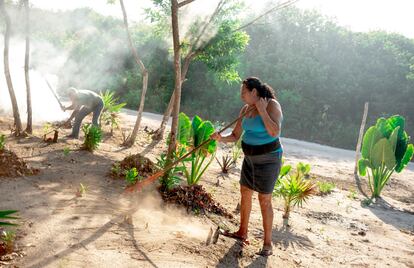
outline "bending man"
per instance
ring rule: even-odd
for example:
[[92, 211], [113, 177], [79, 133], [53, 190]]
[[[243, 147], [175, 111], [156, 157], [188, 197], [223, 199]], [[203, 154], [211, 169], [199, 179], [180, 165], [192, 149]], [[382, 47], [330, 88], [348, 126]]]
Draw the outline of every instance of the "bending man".
[[103, 109], [104, 105], [103, 101], [100, 95], [92, 91], [88, 90], [80, 90], [70, 87], [68, 90], [68, 95], [72, 103], [69, 107], [64, 107], [64, 110], [74, 110], [67, 122], [69, 124], [74, 117], [75, 119], [74, 124], [72, 129], [72, 133], [67, 137], [79, 139], [79, 132], [82, 121], [87, 115], [93, 112], [92, 125], [99, 126], [98, 120]]

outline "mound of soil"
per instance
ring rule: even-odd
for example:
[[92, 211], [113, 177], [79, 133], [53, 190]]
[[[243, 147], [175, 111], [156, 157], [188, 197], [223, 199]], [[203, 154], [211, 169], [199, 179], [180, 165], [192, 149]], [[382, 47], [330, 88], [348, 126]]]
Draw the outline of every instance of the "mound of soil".
[[188, 212], [191, 211], [195, 213], [200, 213], [204, 214], [207, 212], [212, 213], [232, 219], [233, 215], [230, 213], [217, 202], [213, 200], [211, 194], [206, 192], [204, 188], [200, 185], [194, 185], [192, 186], [179, 186], [169, 191], [162, 191], [161, 188], [159, 190], [161, 194], [163, 200], [167, 203], [171, 203], [185, 206]]
[[18, 158], [16, 154], [8, 150], [3, 149], [5, 150], [0, 150], [0, 177], [19, 177], [25, 175], [34, 175], [38, 173], [39, 171], [38, 169], [30, 168], [27, 165], [23, 160]]
[[139, 175], [144, 178], [149, 176], [155, 173], [159, 170], [153, 162], [149, 159], [140, 155], [141, 154], [136, 154], [128, 156], [121, 161], [113, 164], [111, 169], [110, 174], [113, 178], [124, 178], [127, 171], [135, 167], [137, 170]]

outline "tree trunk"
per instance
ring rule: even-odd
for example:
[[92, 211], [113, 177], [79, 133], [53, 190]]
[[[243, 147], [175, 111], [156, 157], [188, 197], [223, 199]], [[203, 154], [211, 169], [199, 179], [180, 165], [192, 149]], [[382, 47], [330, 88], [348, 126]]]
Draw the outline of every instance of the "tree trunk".
[[0, 0], [0, 13], [3, 14], [6, 24], [4, 38], [4, 70], [7, 84], [12, 105], [13, 111], [15, 130], [15, 135], [20, 136], [22, 132], [22, 125], [19, 112], [16, 98], [10, 74], [9, 65], [9, 47], [10, 33], [11, 23], [10, 18], [7, 12], [6, 12], [4, 0]]
[[365, 102], [363, 116], [360, 128], [357, 145], [356, 148], [356, 158], [355, 162], [354, 175], [359, 192], [367, 198], [368, 198], [367, 194], [363, 191], [358, 173], [358, 162], [360, 155], [361, 146], [363, 138], [364, 131], [368, 112], [369, 104], [368, 102]]
[[128, 43], [132, 53], [136, 62], [140, 68], [143, 79], [141, 98], [138, 110], [137, 118], [135, 124], [134, 128], [131, 134], [128, 139], [124, 142], [124, 146], [130, 147], [134, 144], [140, 125], [142, 117], [144, 106], [146, 93], [148, 86], [148, 76], [149, 76], [148, 72], [140, 58], [132, 42], [132, 39], [129, 31], [127, 15], [123, 1], [124, 0], [120, 0], [121, 7], [123, 15], [124, 23], [128, 39]]
[[[175, 97], [175, 90], [174, 90], [169, 102], [168, 106], [165, 111], [163, 117], [162, 121], [159, 128], [155, 133], [153, 136], [154, 141], [155, 140], [161, 140], [163, 137], [166, 125], [171, 115], [173, 109], [173, 105]], [[181, 78], [181, 85], [184, 81], [189, 68], [189, 66], [192, 60], [196, 55], [195, 53], [190, 53], [186, 56], [185, 61], [182, 69]]]
[[26, 37], [25, 60], [25, 68], [24, 66], [25, 74], [26, 89], [27, 95], [27, 121], [26, 132], [30, 134], [32, 134], [32, 110], [31, 93], [30, 82], [29, 73], [30, 51], [30, 23], [29, 21], [30, 17], [29, 0], [24, 0], [25, 11], [26, 17], [25, 25]]
[[178, 123], [178, 117], [180, 109], [181, 91], [182, 80], [181, 77], [181, 67], [180, 44], [179, 34], [178, 17], [178, 9], [179, 5], [177, 0], [171, 0], [172, 28], [173, 36], [174, 58], [175, 84], [174, 92], [175, 92], [173, 108], [171, 132], [170, 133], [170, 141], [168, 149], [168, 153], [167, 162], [171, 162], [173, 154], [176, 149], [176, 143]]

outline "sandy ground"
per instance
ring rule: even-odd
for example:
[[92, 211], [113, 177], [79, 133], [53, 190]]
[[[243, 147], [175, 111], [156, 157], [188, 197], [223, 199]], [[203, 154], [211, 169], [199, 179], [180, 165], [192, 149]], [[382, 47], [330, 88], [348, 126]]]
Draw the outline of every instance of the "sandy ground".
[[[13, 267], [414, 267], [414, 165], [410, 164], [406, 170], [393, 176], [391, 183], [387, 185], [383, 194], [384, 200], [377, 204], [366, 207], [361, 206], [362, 196], [357, 193], [353, 172], [355, 159], [355, 152], [284, 138], [285, 159], [289, 163], [306, 162], [312, 165], [311, 175], [318, 180], [335, 182], [337, 187], [331, 195], [312, 197], [305, 206], [292, 212], [290, 221], [291, 227], [287, 229], [282, 227], [282, 200], [274, 198], [274, 255], [268, 258], [260, 257], [254, 254], [261, 246], [262, 231], [259, 205], [256, 196], [253, 205], [249, 233], [251, 244], [241, 252], [240, 245], [231, 239], [220, 237], [217, 244], [204, 245], [210, 229], [216, 226], [206, 217], [189, 215], [183, 209], [165, 206], [154, 189], [148, 189], [131, 197], [123, 194], [124, 181], [110, 179], [107, 175], [113, 162], [122, 159], [129, 154], [141, 153], [153, 160], [165, 149], [165, 141], [154, 143], [145, 131], [141, 131], [133, 148], [125, 149], [120, 146], [121, 136], [117, 131], [114, 137], [106, 136], [103, 143], [94, 154], [78, 150], [82, 142], [62, 139], [56, 144], [46, 145], [42, 140], [42, 125], [35, 128], [34, 136], [19, 140], [9, 137], [7, 147], [15, 152], [31, 166], [40, 169], [40, 175], [15, 178], [0, 178], [0, 209], [16, 209], [20, 211], [17, 245], [18, 249], [12, 260], [1, 260], [0, 266]], [[214, 161], [200, 182], [229, 212], [234, 210], [240, 198], [238, 184], [241, 160], [227, 176], [221, 176], [218, 164]], [[159, 116], [146, 113], [141, 125], [154, 129], [158, 126]], [[135, 120], [133, 113], [128, 112], [123, 115], [123, 128], [129, 130]], [[0, 133], [9, 135], [8, 126], [11, 122], [10, 118], [0, 116]], [[82, 198], [75, 195], [81, 183], [88, 188]], [[63, 148], [70, 148], [71, 152], [65, 156]], [[132, 214], [131, 221], [124, 216]], [[222, 148], [217, 154], [226, 153]], [[236, 227], [222, 219], [229, 226]]]

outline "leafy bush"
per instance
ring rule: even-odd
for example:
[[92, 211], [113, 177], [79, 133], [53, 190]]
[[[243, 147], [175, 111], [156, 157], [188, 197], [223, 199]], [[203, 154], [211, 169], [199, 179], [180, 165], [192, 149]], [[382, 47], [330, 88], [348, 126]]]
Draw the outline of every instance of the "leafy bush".
[[298, 163], [294, 172], [291, 171], [292, 167], [289, 165], [283, 166], [273, 192], [273, 196], [282, 197], [284, 200], [284, 212], [283, 216], [286, 226], [288, 221], [291, 209], [296, 206], [301, 206], [309, 197], [315, 193], [315, 184], [305, 178], [309, 176], [310, 168], [309, 164]]
[[126, 172], [125, 179], [126, 180], [128, 184], [135, 184], [140, 178], [137, 169], [134, 167]]
[[4, 148], [5, 144], [5, 135], [3, 134], [1, 135], [0, 136], [0, 150], [1, 152]]
[[326, 195], [331, 193], [335, 187], [335, 185], [334, 183], [326, 182], [322, 182], [318, 181], [317, 184], [319, 191], [320, 195]]
[[[183, 173], [185, 168], [183, 165], [176, 165], [168, 171], [165, 175], [160, 178], [161, 189], [164, 190], [170, 190], [176, 186], [178, 185], [181, 180], [180, 176], [179, 175]], [[160, 158], [157, 159], [157, 166], [162, 169], [164, 169], [167, 165], [167, 160], [166, 153], [162, 153], [160, 157]], [[177, 151], [173, 153], [173, 157], [172, 161], [174, 162], [178, 160], [180, 158], [186, 153], [185, 148], [180, 146]]]
[[88, 124], [85, 124], [82, 128], [83, 131], [85, 135], [85, 139], [82, 148], [91, 152], [92, 152], [98, 148], [100, 143], [102, 139], [102, 133], [101, 129], [97, 126]]
[[[213, 124], [209, 121], [204, 121], [196, 115], [191, 122], [189, 117], [183, 113], [180, 113], [179, 118], [177, 141], [187, 152], [208, 140], [215, 131]], [[213, 160], [217, 145], [215, 140], [211, 140], [201, 148], [190, 155], [186, 161], [183, 161], [184, 175], [186, 177], [188, 185], [192, 185], [197, 184], [201, 177]], [[186, 162], [191, 163], [187, 166]]]
[[103, 111], [100, 118], [101, 122], [101, 124], [110, 125], [111, 127], [111, 134], [113, 133], [113, 129], [115, 128], [119, 128], [119, 114], [121, 110], [126, 104], [127, 103], [116, 103], [120, 100], [118, 99], [120, 98], [114, 97], [114, 92], [108, 91], [103, 92], [105, 93], [101, 93], [101, 96], [103, 100], [104, 106]]
[[9, 222], [3, 221], [1, 220], [7, 220], [18, 219], [17, 217], [11, 216], [9, 215], [17, 213], [17, 210], [3, 210], [5, 211], [0, 211], [0, 226], [13, 226], [17, 225]]
[[63, 151], [64, 156], [68, 156], [70, 153], [70, 148], [69, 147], [65, 147], [64, 146]]
[[364, 136], [361, 153], [362, 157], [358, 162], [358, 169], [361, 176], [368, 176], [368, 180], [372, 195], [372, 199], [380, 196], [382, 190], [395, 170], [397, 173], [401, 172], [411, 159], [413, 156], [414, 148], [413, 144], [409, 144], [410, 138], [404, 130], [405, 124], [405, 120], [403, 116], [395, 115], [387, 119], [383, 118], [378, 119], [375, 126], [371, 126], [366, 132]]

